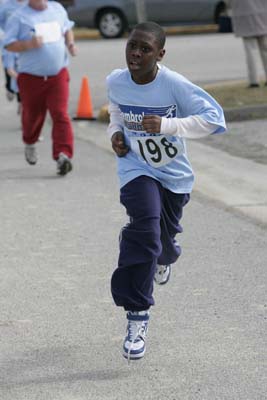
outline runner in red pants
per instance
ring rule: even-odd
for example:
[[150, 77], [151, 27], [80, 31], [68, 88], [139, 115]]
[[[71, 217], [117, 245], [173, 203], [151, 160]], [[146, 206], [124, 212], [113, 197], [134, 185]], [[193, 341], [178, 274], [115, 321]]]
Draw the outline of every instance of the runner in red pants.
[[58, 3], [45, 0], [29, 0], [28, 4], [21, 8], [18, 12], [14, 12], [7, 23], [4, 45], [6, 49], [19, 54], [18, 66], [18, 82], [22, 104], [22, 116], [23, 138], [25, 145], [25, 157], [27, 162], [32, 165], [37, 163], [36, 143], [41, 133], [47, 111], [51, 114], [52, 122], [53, 159], [57, 160], [57, 171], [59, 175], [65, 175], [72, 170], [71, 159], [73, 155], [73, 133], [70, 119], [68, 113], [69, 83], [69, 74], [67, 69], [68, 59], [66, 52], [66, 47], [72, 56], [76, 55], [76, 49], [72, 30], [73, 22], [69, 20], [65, 9]]

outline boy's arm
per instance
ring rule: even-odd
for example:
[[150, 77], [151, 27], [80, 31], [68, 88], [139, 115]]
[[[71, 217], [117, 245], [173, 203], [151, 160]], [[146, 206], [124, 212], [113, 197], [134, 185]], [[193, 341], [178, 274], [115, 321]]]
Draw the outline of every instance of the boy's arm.
[[67, 48], [69, 52], [72, 56], [76, 56], [77, 54], [77, 50], [74, 39], [74, 34], [72, 30], [73, 29], [70, 29], [66, 31], [64, 37], [65, 35], [65, 43]]
[[17, 19], [16, 14], [10, 17], [7, 22], [3, 44], [6, 49], [11, 52], [22, 52], [30, 50], [39, 48], [43, 45], [43, 41], [41, 36], [34, 35], [28, 40], [19, 40], [19, 34], [20, 22], [18, 18]]
[[153, 133], [158, 132], [162, 134], [174, 136], [178, 136], [190, 139], [198, 139], [209, 135], [213, 133], [217, 129], [217, 125], [206, 121], [204, 119], [197, 115], [190, 116], [185, 118], [170, 118], [162, 117], [155, 115], [145, 115], [143, 119], [143, 126], [147, 133]]
[[107, 132], [111, 140], [113, 150], [117, 155], [117, 156], [121, 157], [125, 156], [128, 152], [129, 148], [125, 143], [123, 129], [123, 122], [121, 114], [119, 107], [115, 104], [111, 102], [110, 101], [108, 110], [110, 115], [110, 122], [108, 127]]
[[32, 39], [28, 40], [18, 40], [11, 43], [5, 46], [5, 47], [8, 51], [15, 52], [22, 52], [30, 50], [39, 48], [43, 45], [43, 41], [41, 36], [33, 36]]

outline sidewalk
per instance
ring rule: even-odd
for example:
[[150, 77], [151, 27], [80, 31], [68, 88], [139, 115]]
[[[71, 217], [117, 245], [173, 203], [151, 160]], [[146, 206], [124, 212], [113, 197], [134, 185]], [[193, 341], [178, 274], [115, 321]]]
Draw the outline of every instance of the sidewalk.
[[[256, 223], [267, 227], [267, 200], [266, 173], [267, 167], [252, 160], [231, 155], [226, 152], [219, 149], [205, 145], [201, 142], [192, 140], [187, 142], [188, 152], [196, 176], [195, 189], [198, 192], [214, 201], [218, 202], [235, 213], [240, 213], [256, 221]], [[108, 152], [113, 152], [106, 134], [107, 123], [80, 121], [74, 123], [76, 137], [94, 144]], [[248, 125], [244, 125], [249, 130], [252, 128]]]

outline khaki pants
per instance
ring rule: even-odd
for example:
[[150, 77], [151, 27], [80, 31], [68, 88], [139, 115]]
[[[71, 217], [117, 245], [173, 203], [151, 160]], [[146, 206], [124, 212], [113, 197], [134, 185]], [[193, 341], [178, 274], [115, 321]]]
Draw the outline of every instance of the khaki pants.
[[244, 46], [245, 48], [249, 82], [251, 84], [258, 84], [258, 78], [256, 61], [257, 53], [259, 50], [262, 61], [265, 73], [266, 79], [267, 82], [267, 34], [266, 36], [248, 37], [243, 37]]

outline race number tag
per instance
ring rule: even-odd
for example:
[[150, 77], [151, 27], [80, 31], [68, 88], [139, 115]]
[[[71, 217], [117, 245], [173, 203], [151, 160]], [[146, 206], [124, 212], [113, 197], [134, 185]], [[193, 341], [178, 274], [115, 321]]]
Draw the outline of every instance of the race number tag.
[[43, 38], [43, 42], [46, 43], [51, 43], [59, 41], [62, 37], [61, 29], [59, 23], [56, 21], [52, 22], [49, 22], [39, 23], [35, 25], [35, 32], [36, 36], [40, 36]]
[[131, 149], [149, 164], [153, 167], [158, 168], [167, 164], [171, 162], [178, 156], [184, 153], [184, 147], [182, 142], [172, 142], [167, 139], [166, 136], [161, 135], [159, 136], [144, 136], [130, 137]]

